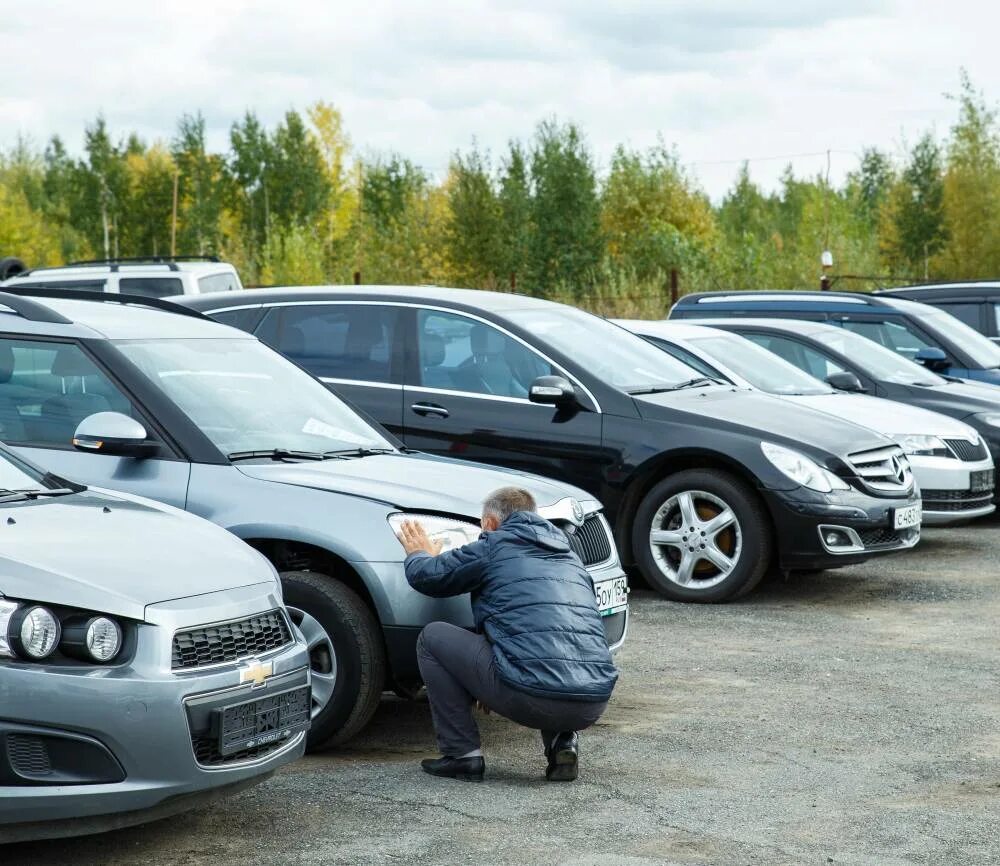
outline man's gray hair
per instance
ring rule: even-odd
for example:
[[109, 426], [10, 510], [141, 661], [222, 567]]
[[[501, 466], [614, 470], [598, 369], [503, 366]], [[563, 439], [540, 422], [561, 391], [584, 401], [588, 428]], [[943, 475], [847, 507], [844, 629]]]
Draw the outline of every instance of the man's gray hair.
[[485, 500], [483, 504], [483, 513], [494, 516], [502, 523], [513, 513], [522, 511], [536, 513], [537, 505], [533, 496], [525, 489], [514, 487], [503, 487], [492, 492]]

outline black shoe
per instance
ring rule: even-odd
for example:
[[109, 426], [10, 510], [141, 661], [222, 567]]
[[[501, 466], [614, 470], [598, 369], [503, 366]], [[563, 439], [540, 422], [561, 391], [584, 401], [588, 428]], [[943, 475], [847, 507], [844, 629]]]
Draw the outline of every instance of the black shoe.
[[578, 761], [579, 741], [578, 734], [574, 731], [558, 733], [547, 752], [548, 764], [546, 772], [546, 779], [550, 781], [572, 781], [576, 779], [578, 774]]
[[434, 759], [423, 759], [420, 764], [424, 772], [434, 776], [458, 779], [463, 781], [482, 782], [484, 777], [485, 763], [483, 756], [463, 758], [444, 757]]

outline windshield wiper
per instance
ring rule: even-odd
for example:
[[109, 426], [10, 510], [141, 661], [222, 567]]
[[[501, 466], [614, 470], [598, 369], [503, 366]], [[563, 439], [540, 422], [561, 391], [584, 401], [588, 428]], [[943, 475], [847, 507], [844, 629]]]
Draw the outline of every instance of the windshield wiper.
[[323, 453], [323, 459], [327, 459], [374, 456], [375, 455], [396, 453], [396, 449], [390, 448], [379, 448], [359, 447], [357, 448], [332, 450]]
[[31, 488], [29, 489], [0, 489], [0, 501], [7, 501], [14, 498], [36, 499], [44, 497], [54, 497], [73, 494], [79, 491], [69, 488]]
[[295, 450], [280, 448], [263, 450], [253, 450], [233, 452], [227, 455], [228, 459], [233, 462], [242, 460], [268, 458], [275, 461], [289, 459], [312, 460], [324, 460], [324, 454], [320, 452]]
[[646, 388], [629, 389], [626, 393], [633, 395], [640, 395], [653, 394], [673, 391], [710, 384], [725, 385], [726, 383], [720, 379], [704, 376], [683, 381], [669, 386], [653, 386]]

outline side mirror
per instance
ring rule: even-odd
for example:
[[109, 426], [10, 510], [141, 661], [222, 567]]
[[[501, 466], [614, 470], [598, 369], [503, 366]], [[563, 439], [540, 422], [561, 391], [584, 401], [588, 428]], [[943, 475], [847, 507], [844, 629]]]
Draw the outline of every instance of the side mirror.
[[87, 417], [78, 425], [72, 441], [75, 448], [87, 452], [126, 457], [141, 458], [151, 457], [159, 451], [159, 444], [148, 441], [148, 435], [144, 426], [133, 418], [117, 412], [100, 412]]
[[562, 376], [542, 376], [535, 379], [529, 387], [529, 400], [535, 403], [547, 405], [562, 406], [570, 405], [576, 403], [576, 393], [572, 384]]
[[853, 393], [860, 393], [865, 390], [857, 376], [853, 373], [848, 371], [841, 371], [833, 373], [826, 377], [825, 382], [835, 389], [846, 392]]
[[924, 347], [916, 353], [915, 360], [927, 368], [935, 372], [947, 369], [950, 365], [947, 355], [943, 350], [937, 347]]

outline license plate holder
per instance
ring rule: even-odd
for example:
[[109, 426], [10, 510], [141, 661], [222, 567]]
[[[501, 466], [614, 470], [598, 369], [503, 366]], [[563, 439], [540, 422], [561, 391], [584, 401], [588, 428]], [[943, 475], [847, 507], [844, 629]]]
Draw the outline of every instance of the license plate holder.
[[922, 515], [920, 502], [906, 507], [895, 509], [893, 513], [893, 528], [897, 530], [920, 526]]
[[221, 755], [226, 756], [289, 739], [310, 727], [311, 691], [309, 685], [216, 709], [214, 713], [214, 726], [218, 736], [218, 747]]
[[994, 469], [975, 471], [970, 473], [970, 492], [985, 492], [994, 489]]
[[598, 608], [602, 616], [610, 616], [628, 605], [628, 578], [623, 576], [595, 583], [595, 594]]

